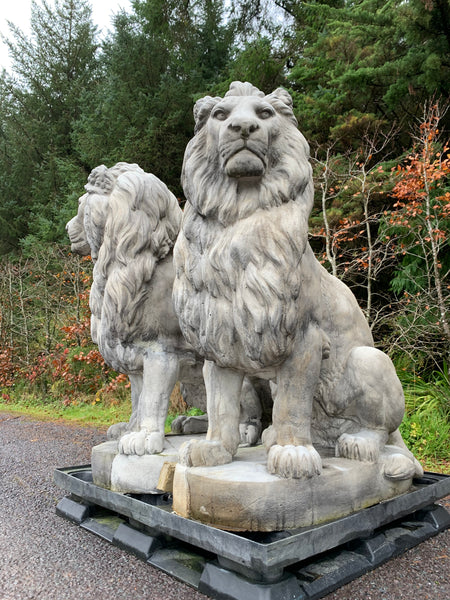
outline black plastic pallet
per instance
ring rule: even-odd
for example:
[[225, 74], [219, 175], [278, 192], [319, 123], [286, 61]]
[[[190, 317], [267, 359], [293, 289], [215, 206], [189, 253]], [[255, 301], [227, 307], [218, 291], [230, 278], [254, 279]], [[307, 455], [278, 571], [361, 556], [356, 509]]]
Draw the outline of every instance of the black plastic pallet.
[[413, 489], [406, 494], [328, 523], [302, 529], [268, 533], [231, 533], [180, 517], [172, 512], [171, 496], [167, 493], [139, 495], [115, 493], [93, 485], [90, 466], [57, 469], [54, 482], [71, 494], [58, 503], [57, 513], [117, 546], [213, 598], [224, 600], [313, 600], [318, 599], [425, 540], [450, 527], [450, 514], [435, 501], [450, 494], [450, 477], [432, 473], [414, 481]]

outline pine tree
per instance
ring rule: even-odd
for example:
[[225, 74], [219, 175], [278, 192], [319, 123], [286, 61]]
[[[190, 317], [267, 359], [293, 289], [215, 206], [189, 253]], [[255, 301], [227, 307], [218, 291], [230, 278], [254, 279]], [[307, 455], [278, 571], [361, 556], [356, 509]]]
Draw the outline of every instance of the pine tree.
[[31, 33], [29, 37], [13, 24], [9, 24], [11, 37], [6, 40], [12, 61], [11, 74], [3, 73], [0, 91], [1, 101], [2, 144], [0, 148], [0, 205], [0, 228], [4, 251], [17, 245], [20, 240], [31, 234], [41, 239], [64, 239], [64, 220], [67, 215], [61, 211], [68, 192], [85, 178], [85, 169], [74, 151], [71, 137], [73, 124], [80, 114], [80, 97], [96, 78], [97, 61], [96, 29], [91, 20], [91, 8], [86, 0], [56, 0], [53, 6], [46, 0], [40, 5], [32, 1]]
[[356, 139], [363, 120], [365, 129], [371, 119], [375, 130], [384, 122], [389, 129], [392, 120], [402, 124], [408, 134], [411, 117], [419, 116], [420, 106], [433, 94], [448, 96], [450, 89], [450, 10], [447, 1], [421, 0], [313, 0], [307, 3], [298, 1], [276, 2], [289, 10], [295, 20], [296, 33], [292, 47], [295, 51], [290, 79], [295, 92], [299, 118], [305, 123], [308, 135], [324, 143], [330, 136], [342, 138], [342, 127]]
[[134, 0], [132, 14], [118, 14], [115, 19], [113, 33], [103, 47], [104, 77], [102, 83], [86, 97], [82, 115], [77, 124], [75, 134], [77, 148], [85, 161], [93, 166], [102, 162], [109, 165], [120, 160], [139, 163], [142, 168], [157, 175], [178, 195], [182, 194], [179, 179], [185, 146], [192, 135], [194, 125], [192, 111], [195, 98], [208, 92], [221, 77], [230, 55], [232, 33], [227, 25], [222, 22], [223, 6], [220, 0], [208, 0], [179, 2], [175, 0]]

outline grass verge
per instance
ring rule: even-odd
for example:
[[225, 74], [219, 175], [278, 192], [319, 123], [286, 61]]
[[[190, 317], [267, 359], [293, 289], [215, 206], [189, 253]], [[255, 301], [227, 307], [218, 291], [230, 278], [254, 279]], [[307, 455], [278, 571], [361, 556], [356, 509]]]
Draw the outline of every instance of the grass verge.
[[25, 399], [21, 401], [5, 401], [0, 398], [0, 412], [6, 412], [18, 415], [23, 415], [35, 419], [46, 421], [60, 421], [81, 426], [88, 426], [102, 428], [106, 428], [113, 423], [123, 421], [128, 421], [131, 409], [127, 402], [122, 403], [115, 406], [104, 406], [99, 402], [89, 403], [81, 402], [65, 406], [58, 402], [50, 402], [42, 404]]
[[444, 371], [435, 371], [425, 380], [411, 369], [397, 369], [404, 389], [406, 409], [405, 414], [400, 430], [407, 445], [426, 470], [450, 474], [450, 385], [448, 369], [445, 365]]

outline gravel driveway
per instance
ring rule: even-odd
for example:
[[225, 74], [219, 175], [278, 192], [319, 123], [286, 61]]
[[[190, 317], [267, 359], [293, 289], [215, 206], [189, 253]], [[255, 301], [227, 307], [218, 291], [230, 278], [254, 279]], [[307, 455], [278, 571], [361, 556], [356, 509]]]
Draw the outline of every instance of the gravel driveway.
[[[59, 423], [36, 421], [0, 412], [0, 600], [113, 600], [199, 600], [207, 598], [192, 589], [60, 517], [55, 515], [55, 505], [66, 494], [53, 484], [53, 472], [56, 467], [83, 465], [90, 463], [90, 448], [104, 440], [104, 432], [91, 428], [82, 428]], [[448, 600], [450, 596], [450, 529], [404, 554], [326, 597], [327, 600]], [[450, 508], [449, 498], [445, 504]]]

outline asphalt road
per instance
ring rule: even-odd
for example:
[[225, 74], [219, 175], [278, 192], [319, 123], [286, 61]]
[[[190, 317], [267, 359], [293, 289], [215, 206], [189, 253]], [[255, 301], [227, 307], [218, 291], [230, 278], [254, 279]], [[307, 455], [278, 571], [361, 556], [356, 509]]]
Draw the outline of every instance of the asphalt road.
[[[35, 421], [0, 412], [0, 600], [145, 600], [199, 600], [207, 598], [201, 594], [55, 514], [55, 505], [65, 494], [53, 484], [53, 472], [56, 467], [75, 466], [90, 463], [90, 448], [104, 440], [103, 432], [90, 428], [83, 428], [50, 422]], [[450, 600], [450, 529], [327, 596], [325, 600]], [[445, 505], [450, 509], [450, 503], [448, 498]]]

